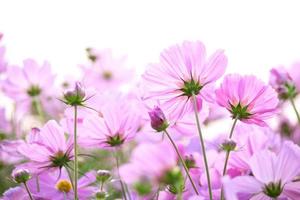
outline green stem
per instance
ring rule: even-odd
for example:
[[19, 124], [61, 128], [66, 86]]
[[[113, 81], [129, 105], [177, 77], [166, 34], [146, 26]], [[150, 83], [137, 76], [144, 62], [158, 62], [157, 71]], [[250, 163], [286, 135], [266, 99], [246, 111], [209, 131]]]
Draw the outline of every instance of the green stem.
[[78, 153], [77, 136], [77, 105], [75, 105], [74, 108], [74, 190], [75, 200], [79, 199], [78, 198], [78, 191], [77, 187], [78, 175]]
[[37, 188], [37, 192], [40, 192], [40, 189], [39, 178], [40, 177], [36, 176], [36, 182]]
[[116, 151], [114, 156], [116, 161], [116, 163], [117, 171], [121, 186], [122, 192], [122, 196], [123, 196], [125, 200], [127, 200], [127, 197], [124, 184], [121, 178], [119, 168], [119, 161], [118, 156]]
[[72, 186], [72, 187], [74, 191], [75, 186], [74, 188], [74, 182], [72, 176], [72, 175], [69, 168], [66, 166], [65, 167], [65, 168], [67, 172]]
[[[227, 167], [229, 159], [230, 153], [232, 151], [226, 151], [226, 155], [224, 164], [223, 171], [222, 175], [224, 176], [226, 175]], [[239, 118], [239, 116], [235, 116], [237, 117], [235, 118], [232, 126], [230, 131], [229, 138], [230, 139], [232, 138], [234, 130], [236, 126], [237, 122]], [[224, 191], [222, 187], [221, 192], [221, 200], [224, 200]]]
[[26, 190], [28, 194], [30, 199], [33, 200], [34, 200], [30, 191], [28, 187], [26, 182], [24, 182], [24, 185]]
[[168, 132], [166, 131], [168, 130], [164, 130], [165, 133], [173, 146], [173, 147], [175, 150], [180, 160], [181, 164], [182, 164], [187, 176], [188, 176], [190, 182], [196, 194], [199, 195], [199, 194], [196, 187], [194, 182], [189, 173], [189, 171], [184, 160], [183, 159], [175, 143]]
[[298, 122], [300, 125], [300, 117], [299, 113], [297, 109], [293, 98], [290, 98], [290, 101], [295, 112], [297, 117]]
[[201, 147], [203, 156], [204, 166], [205, 164], [205, 169], [207, 180], [208, 187], [209, 193], [209, 199], [211, 200], [213, 199], [212, 192], [211, 182], [210, 177], [208, 163], [206, 154], [204, 141], [200, 125], [198, 114], [197, 102], [195, 94], [193, 92], [192, 96], [193, 98], [194, 110], [196, 121], [198, 131], [200, 139]]
[[33, 100], [33, 104], [35, 107], [35, 109], [42, 122], [45, 122], [46, 120], [45, 113], [43, 111], [40, 100], [38, 98], [34, 98]]

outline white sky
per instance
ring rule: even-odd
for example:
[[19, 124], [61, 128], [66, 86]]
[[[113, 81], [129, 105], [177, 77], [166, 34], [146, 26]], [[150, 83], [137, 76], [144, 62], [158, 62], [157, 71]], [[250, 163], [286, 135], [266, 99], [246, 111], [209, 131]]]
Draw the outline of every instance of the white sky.
[[267, 80], [269, 68], [281, 64], [290, 64], [300, 58], [300, 1], [277, 0], [267, 1], [260, 0], [245, 1], [239, 0], [201, 1], [151, 0], [147, 1], [139, 0], [108, 0], [104, 1], [98, 0], [83, 0], [79, 1], [73, 0], [0, 0], [0, 32], [4, 33], [4, 43], [7, 48], [7, 57], [11, 63], [19, 63], [25, 58], [31, 57], [41, 61], [45, 59], [49, 60], [57, 73], [72, 73], [77, 64], [85, 62], [85, 48], [90, 46], [98, 48], [110, 47], [119, 54], [127, 54], [130, 64], [135, 67], [140, 73], [147, 63], [156, 61], [161, 50], [169, 45], [186, 40], [200, 40], [204, 42], [210, 52], [217, 48], [224, 48], [229, 58], [229, 67], [227, 72], [252, 73]]

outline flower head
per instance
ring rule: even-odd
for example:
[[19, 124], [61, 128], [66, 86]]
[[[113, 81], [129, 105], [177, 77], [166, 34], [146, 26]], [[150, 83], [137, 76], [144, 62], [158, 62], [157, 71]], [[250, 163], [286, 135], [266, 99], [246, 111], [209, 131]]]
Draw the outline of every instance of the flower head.
[[[0, 74], [6, 71], [7, 70], [7, 66], [8, 64], [5, 58], [5, 52], [6, 50], [4, 46], [0, 46]], [[0, 34], [0, 43], [1, 41], [1, 37], [2, 37]]]
[[[177, 162], [177, 158], [176, 154], [170, 145], [166, 143], [162, 143], [158, 144], [142, 144], [137, 147], [133, 152], [130, 163], [125, 165], [121, 166], [120, 171], [121, 176], [124, 181], [134, 187], [138, 192], [142, 185], [148, 185], [147, 194], [154, 190], [153, 186], [162, 183], [166, 184], [170, 186], [169, 183], [174, 181], [180, 179], [180, 174], [178, 173]], [[177, 188], [168, 188], [171, 190]]]
[[83, 82], [85, 86], [96, 89], [100, 91], [109, 91], [113, 89], [115, 90], [119, 88], [122, 84], [129, 81], [132, 76], [132, 70], [128, 70], [125, 65], [126, 57], [116, 58], [113, 55], [112, 51], [109, 49], [99, 50], [88, 48], [87, 53], [88, 51], [88, 56], [92, 63], [90, 66], [85, 66], [81, 69], [83, 69], [83, 78], [82, 82]]
[[[62, 169], [60, 173], [56, 172], [49, 173], [49, 172], [42, 173], [39, 177], [39, 190], [37, 190], [37, 185], [36, 180], [32, 180], [27, 183], [32, 193], [36, 198], [47, 199], [51, 199], [54, 197], [58, 200], [70, 199], [74, 199], [74, 193], [73, 189], [72, 184], [65, 169]], [[79, 199], [89, 199], [93, 195], [97, 188], [92, 185], [96, 180], [94, 171], [84, 174], [78, 181], [78, 193]]]
[[67, 141], [66, 140], [63, 129], [53, 120], [49, 120], [41, 129], [42, 130], [35, 129], [31, 132], [26, 144], [19, 146], [18, 150], [22, 155], [31, 161], [27, 164], [34, 169], [31, 171], [38, 172], [44, 171], [48, 169], [60, 169], [67, 166], [69, 162], [73, 159], [73, 142], [71, 138]]
[[280, 98], [285, 100], [286, 99], [293, 98], [296, 96], [297, 92], [296, 87], [292, 79], [289, 74], [284, 68], [285, 67], [279, 67], [277, 68], [273, 68], [271, 71], [270, 81], [270, 85], [276, 90]]
[[54, 96], [53, 88], [55, 76], [52, 74], [50, 66], [48, 62], [44, 62], [40, 67], [33, 59], [28, 59], [23, 61], [24, 68], [22, 68], [15, 66], [10, 66], [7, 71], [7, 76], [3, 83], [2, 88], [4, 93], [9, 97], [13, 99], [16, 103], [17, 112], [22, 116], [28, 113], [38, 113], [39, 111], [38, 105], [41, 105], [41, 108], [43, 111], [49, 101], [49, 98]]
[[83, 104], [85, 100], [86, 94], [84, 89], [80, 82], [76, 82], [75, 85], [74, 89], [68, 91], [64, 93], [64, 102], [67, 104], [72, 106], [79, 105], [79, 106], [83, 105]]
[[102, 148], [120, 147], [125, 143], [133, 139], [138, 129], [139, 123], [138, 116], [133, 111], [129, 109], [131, 107], [125, 102], [111, 102], [107, 105], [101, 110], [101, 116], [92, 115], [88, 117], [84, 121], [82, 125], [83, 129], [85, 129], [85, 134], [82, 134], [81, 138], [79, 142], [83, 145], [88, 147], [92, 145]]
[[294, 179], [299, 175], [300, 171], [299, 154], [300, 150], [298, 146], [290, 142], [286, 142], [280, 151], [277, 155], [269, 150], [261, 151], [254, 155], [250, 160], [250, 165], [253, 176], [240, 176], [235, 178], [228, 182], [225, 188], [226, 189], [227, 199], [250, 199], [254, 198], [267, 199], [281, 199], [279, 198], [295, 199], [299, 193], [300, 184], [295, 184]]
[[160, 58], [160, 63], [155, 65], [150, 65], [148, 69], [143, 76], [144, 84], [148, 92], [144, 95], [144, 99], [155, 99], [160, 100], [162, 104], [165, 104], [168, 109], [173, 114], [174, 118], [181, 118], [186, 113], [193, 110], [193, 101], [191, 97], [195, 94], [199, 109], [201, 106], [202, 99], [212, 102], [213, 98], [211, 94], [212, 85], [216, 80], [222, 76], [225, 71], [227, 64], [227, 59], [223, 52], [219, 50], [215, 52], [212, 56], [207, 59], [204, 46], [200, 41], [192, 42], [186, 41], [179, 45], [175, 45], [162, 52]]
[[29, 171], [30, 170], [24, 169], [15, 169], [12, 173], [13, 180], [17, 183], [24, 183], [31, 179], [31, 175]]
[[266, 125], [264, 120], [269, 118], [275, 114], [277, 110], [278, 100], [276, 92], [269, 86], [265, 84], [254, 76], [243, 76], [236, 74], [232, 74], [226, 76], [219, 89], [216, 90], [217, 102], [220, 106], [224, 107], [232, 114], [232, 118], [237, 118], [242, 121], [246, 123], [253, 123], [262, 126]]

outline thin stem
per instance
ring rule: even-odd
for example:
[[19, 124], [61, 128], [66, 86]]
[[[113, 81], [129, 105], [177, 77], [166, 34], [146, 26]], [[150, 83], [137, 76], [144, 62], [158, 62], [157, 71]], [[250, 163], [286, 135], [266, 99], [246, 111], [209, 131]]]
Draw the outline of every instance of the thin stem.
[[182, 200], [182, 191], [181, 189], [177, 195], [177, 200]]
[[[227, 167], [229, 159], [230, 153], [232, 151], [228, 150], [227, 149], [226, 154], [223, 170], [223, 174], [221, 175], [225, 176], [226, 175]], [[233, 124], [230, 131], [229, 138], [230, 139], [232, 138], [234, 130], [236, 126], [237, 122], [239, 118], [239, 116], [236, 116], [234, 120]], [[224, 198], [224, 191], [222, 186], [221, 191], [221, 200], [225, 199]]]
[[300, 125], [300, 115], [297, 109], [293, 98], [290, 98], [290, 101], [295, 112], [297, 117], [298, 122]]
[[36, 111], [42, 122], [45, 122], [46, 120], [45, 113], [43, 111], [41, 103], [39, 99], [38, 98], [34, 98], [33, 100], [33, 104], [35, 107]]
[[210, 200], [212, 200], [213, 199], [212, 194], [212, 190], [210, 177], [208, 163], [206, 154], [204, 141], [200, 125], [198, 114], [197, 102], [195, 94], [193, 92], [192, 96], [193, 98], [194, 110], [196, 121], [198, 131], [200, 139], [201, 147], [203, 156], [204, 166], [205, 164], [205, 169], [207, 180], [208, 188], [209, 192], [209, 196]]
[[239, 116], [235, 116], [237, 117], [235, 118], [232, 126], [230, 131], [229, 138], [230, 140], [232, 138], [234, 130], [238, 120]]
[[72, 186], [72, 187], [74, 191], [75, 186], [74, 188], [74, 182], [72, 176], [72, 175], [69, 168], [66, 166], [65, 167], [65, 168], [67, 172]]
[[79, 199], [78, 198], [77, 184], [78, 178], [78, 153], [77, 136], [77, 105], [75, 105], [74, 108], [74, 190], [75, 200]]
[[40, 177], [36, 176], [36, 180], [37, 192], [40, 192], [40, 189], [39, 178]]
[[28, 187], [26, 182], [24, 182], [24, 185], [26, 190], [28, 194], [30, 199], [33, 200], [34, 200], [30, 191]]
[[122, 196], [123, 196], [125, 200], [127, 200], [127, 197], [124, 184], [121, 178], [119, 168], [119, 161], [118, 156], [116, 151], [114, 155], [116, 162], [117, 171], [121, 186], [122, 192]]
[[164, 132], [167, 136], [168, 137], [180, 160], [181, 164], [182, 164], [187, 176], [189, 179], [190, 183], [191, 183], [194, 190], [197, 195], [199, 195], [199, 194], [196, 187], [194, 182], [189, 173], [189, 171], [184, 160], [183, 159], [175, 143], [168, 132], [167, 131], [166, 129]]

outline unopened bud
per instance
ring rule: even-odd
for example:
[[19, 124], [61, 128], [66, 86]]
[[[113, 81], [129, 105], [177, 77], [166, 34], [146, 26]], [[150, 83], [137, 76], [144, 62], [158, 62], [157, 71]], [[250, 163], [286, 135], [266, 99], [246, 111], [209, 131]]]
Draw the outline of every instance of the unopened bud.
[[236, 146], [236, 142], [235, 142], [232, 140], [226, 140], [222, 143], [221, 148], [221, 149], [227, 152], [235, 150]]
[[151, 127], [157, 131], [160, 132], [166, 130], [168, 126], [168, 124], [165, 116], [161, 109], [157, 106], [155, 106], [153, 110], [149, 112], [148, 113], [150, 117], [151, 121]]
[[28, 181], [30, 178], [31, 180], [31, 175], [29, 171], [26, 169], [15, 169], [12, 173], [13, 180], [17, 183], [24, 183]]
[[107, 198], [108, 196], [107, 192], [103, 191], [97, 191], [95, 195], [96, 199], [97, 200], [102, 200]]
[[111, 175], [110, 171], [106, 170], [99, 170], [97, 171], [97, 175], [96, 177], [97, 181], [101, 182], [102, 183], [106, 182], [111, 176]]
[[278, 67], [280, 68], [273, 68], [271, 71], [270, 81], [270, 85], [277, 91], [279, 98], [284, 99], [294, 98], [297, 94], [296, 87], [292, 79], [289, 74], [283, 67]]
[[76, 82], [75, 85], [74, 89], [72, 90], [67, 91], [64, 95], [65, 103], [69, 105], [75, 106], [76, 105], [83, 105], [83, 103], [85, 100], [85, 95], [86, 97], [85, 91], [83, 87], [80, 82]]

